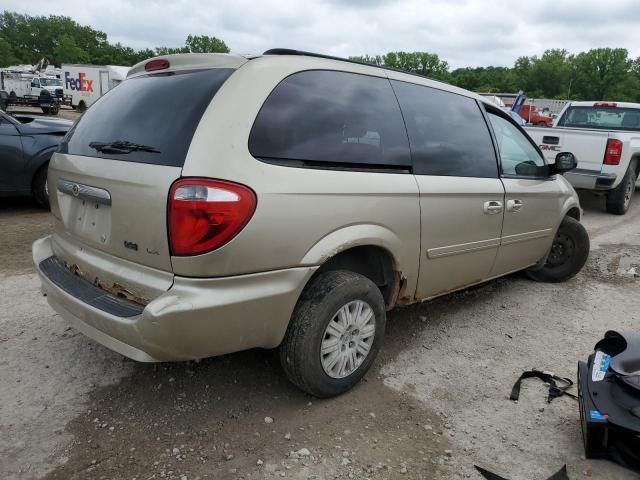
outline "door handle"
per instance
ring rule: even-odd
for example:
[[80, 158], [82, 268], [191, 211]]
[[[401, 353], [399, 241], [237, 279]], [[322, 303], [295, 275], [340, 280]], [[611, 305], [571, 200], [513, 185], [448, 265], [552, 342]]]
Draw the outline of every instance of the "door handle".
[[521, 200], [517, 199], [509, 199], [507, 202], [507, 211], [513, 212], [517, 212], [521, 210], [523, 208], [524, 204]]
[[491, 215], [496, 214], [502, 212], [503, 208], [503, 204], [501, 201], [497, 201], [493, 200], [494, 201], [488, 201], [484, 203], [484, 205], [483, 210], [485, 214]]

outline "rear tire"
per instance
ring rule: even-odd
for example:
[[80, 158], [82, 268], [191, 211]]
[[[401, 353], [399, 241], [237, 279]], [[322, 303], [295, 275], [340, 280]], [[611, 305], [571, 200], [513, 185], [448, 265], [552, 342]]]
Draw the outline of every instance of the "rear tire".
[[526, 270], [526, 274], [535, 281], [554, 283], [567, 281], [579, 273], [585, 264], [589, 255], [590, 243], [587, 231], [580, 222], [571, 217], [565, 217], [558, 229], [548, 257], [543, 267], [533, 267]]
[[86, 104], [84, 101], [80, 101], [76, 108], [77, 111], [81, 113], [83, 113], [87, 108]]
[[614, 189], [609, 192], [606, 198], [606, 209], [608, 213], [620, 215], [624, 215], [628, 210], [635, 191], [635, 184], [637, 179], [633, 162], [629, 167], [621, 183]]
[[48, 166], [48, 161], [38, 170], [34, 176], [32, 183], [32, 192], [35, 199], [38, 205], [46, 209], [50, 209], [48, 190], [47, 182]]
[[347, 271], [329, 271], [312, 278], [297, 303], [284, 339], [280, 347], [280, 357], [283, 368], [289, 379], [302, 390], [318, 398], [335, 396], [348, 390], [361, 380], [375, 359], [383, 340], [386, 321], [386, 313], [383, 297], [378, 287], [369, 279], [359, 274]]

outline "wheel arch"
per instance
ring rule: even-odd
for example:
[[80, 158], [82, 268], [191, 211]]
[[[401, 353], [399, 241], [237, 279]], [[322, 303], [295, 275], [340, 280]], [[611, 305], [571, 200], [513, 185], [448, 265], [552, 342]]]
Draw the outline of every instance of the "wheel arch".
[[384, 298], [388, 310], [398, 303], [409, 303], [411, 299], [406, 295], [407, 285], [407, 280], [396, 252], [401, 252], [402, 242], [393, 232], [379, 225], [353, 225], [333, 232], [323, 238], [310, 249], [304, 257], [301, 263], [311, 265], [320, 265], [314, 275], [327, 271], [338, 270], [346, 270], [358, 273], [370, 279], [379, 287]]
[[630, 163], [633, 167], [635, 171], [636, 177], [636, 178], [640, 178], [640, 152], [636, 152], [632, 157]]

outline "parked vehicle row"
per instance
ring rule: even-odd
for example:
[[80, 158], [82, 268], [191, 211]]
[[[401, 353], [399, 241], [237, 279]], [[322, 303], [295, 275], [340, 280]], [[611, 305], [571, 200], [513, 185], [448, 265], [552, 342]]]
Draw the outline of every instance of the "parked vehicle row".
[[279, 348], [286, 375], [303, 390], [320, 397], [339, 394], [355, 384], [372, 364], [384, 337], [387, 309], [428, 299], [519, 270], [540, 281], [563, 281], [577, 274], [587, 259], [589, 244], [577, 195], [560, 173], [576, 167], [573, 155], [563, 153], [550, 165], [533, 142], [504, 110], [465, 90], [417, 76], [340, 59], [287, 50], [273, 50], [256, 57], [215, 54], [176, 55], [152, 59], [132, 67], [125, 82], [102, 97], [78, 120], [49, 164], [49, 186], [55, 233], [33, 244], [33, 257], [50, 305], [80, 331], [119, 353], [140, 361], [170, 361], [196, 359], [257, 347]]
[[42, 109], [45, 114], [57, 115], [61, 105], [68, 105], [82, 112], [108, 91], [117, 85], [125, 79], [129, 67], [114, 66], [81, 65], [70, 64], [62, 66], [59, 74], [61, 78], [46, 74], [8, 71], [0, 71], [0, 109], [5, 110], [11, 105], [34, 106]]
[[66, 120], [24, 115], [9, 115], [0, 111], [0, 159], [2, 166], [2, 175], [0, 175], [0, 197], [20, 195], [33, 195], [37, 202], [44, 207], [49, 207], [49, 200], [47, 184], [47, 173], [49, 161], [53, 153], [57, 149], [62, 138], [71, 127], [72, 122]]
[[640, 171], [640, 104], [617, 102], [571, 102], [566, 105], [556, 121], [552, 129], [527, 127], [526, 131], [533, 138], [545, 155], [547, 161], [552, 162], [559, 151], [571, 151], [575, 156], [578, 163], [577, 169], [567, 174], [567, 178], [575, 188], [602, 192], [606, 194], [606, 208], [608, 212], [621, 215], [627, 212], [633, 196]]

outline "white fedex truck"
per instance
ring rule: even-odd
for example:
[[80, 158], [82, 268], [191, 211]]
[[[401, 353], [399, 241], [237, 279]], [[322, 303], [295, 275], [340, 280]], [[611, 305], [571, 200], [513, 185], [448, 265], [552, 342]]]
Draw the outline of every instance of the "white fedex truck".
[[129, 67], [121, 66], [105, 66], [70, 64], [63, 64], [61, 70], [61, 79], [63, 84], [65, 97], [68, 96], [71, 98], [71, 106], [79, 111], [83, 111], [109, 90], [114, 87], [126, 78]]

